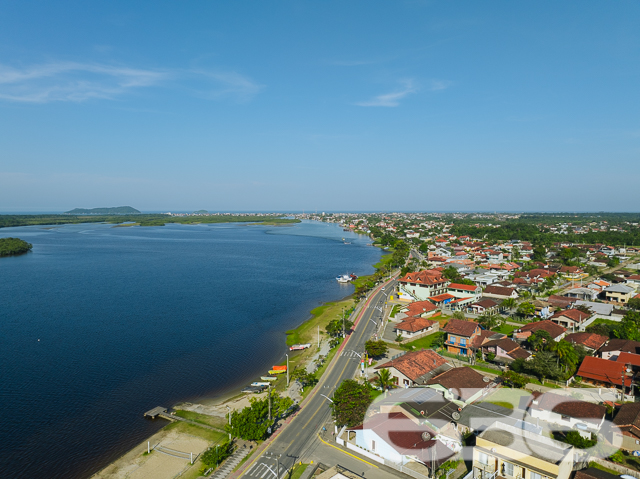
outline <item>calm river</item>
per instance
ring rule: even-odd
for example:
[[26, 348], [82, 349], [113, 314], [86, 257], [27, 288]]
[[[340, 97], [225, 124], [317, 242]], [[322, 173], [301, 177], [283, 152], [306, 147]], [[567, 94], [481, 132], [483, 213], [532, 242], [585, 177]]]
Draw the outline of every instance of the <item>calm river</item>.
[[[157, 406], [217, 397], [252, 380], [282, 358], [286, 352], [284, 332], [309, 318], [309, 310], [326, 301], [339, 299], [353, 292], [351, 285], [339, 285], [334, 278], [343, 273], [370, 274], [381, 253], [379, 249], [365, 245], [371, 240], [344, 231], [336, 225], [307, 221], [288, 228], [231, 224], [213, 225], [172, 225], [144, 228], [94, 224], [0, 229], [0, 237], [16, 236], [33, 244], [33, 253], [0, 260], [0, 477], [86, 478], [159, 429], [164, 422], [144, 420], [143, 412]], [[342, 244], [343, 236], [352, 244]]]

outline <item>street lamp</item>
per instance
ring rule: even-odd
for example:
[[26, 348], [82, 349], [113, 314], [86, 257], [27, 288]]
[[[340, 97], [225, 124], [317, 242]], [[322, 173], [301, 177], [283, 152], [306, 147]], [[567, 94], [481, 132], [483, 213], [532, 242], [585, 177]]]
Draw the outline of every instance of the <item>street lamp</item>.
[[[230, 427], [231, 425], [231, 413], [230, 408], [227, 404], [226, 408], [228, 409], [228, 423]], [[230, 429], [229, 436], [229, 440], [231, 443], [231, 426]]]
[[286, 353], [287, 361], [287, 389], [289, 386], [289, 358], [288, 353]]

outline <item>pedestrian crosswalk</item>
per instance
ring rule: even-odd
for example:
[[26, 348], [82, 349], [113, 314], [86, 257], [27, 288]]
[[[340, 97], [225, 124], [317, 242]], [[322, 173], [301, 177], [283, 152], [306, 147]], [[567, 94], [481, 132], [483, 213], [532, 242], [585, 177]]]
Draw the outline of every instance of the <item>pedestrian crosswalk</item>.
[[354, 351], [342, 351], [340, 355], [342, 357], [358, 358], [362, 355], [360, 355]]
[[284, 478], [287, 474], [287, 469], [280, 466], [279, 476], [276, 476], [276, 464], [267, 463], [263, 462], [256, 462], [250, 469], [246, 471], [243, 477], [249, 477], [263, 479], [280, 479]]

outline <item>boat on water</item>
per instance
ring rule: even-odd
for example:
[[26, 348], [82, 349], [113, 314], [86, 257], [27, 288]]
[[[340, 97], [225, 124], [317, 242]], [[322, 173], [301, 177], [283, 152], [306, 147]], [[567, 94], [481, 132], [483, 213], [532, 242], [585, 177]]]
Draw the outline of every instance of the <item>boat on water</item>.
[[252, 381], [251, 386], [258, 387], [262, 386], [265, 387], [267, 387], [271, 384], [268, 382], [253, 382]]
[[350, 274], [346, 274], [336, 277], [336, 280], [340, 283], [347, 283], [356, 279], [357, 279], [357, 275], [356, 275], [352, 273]]

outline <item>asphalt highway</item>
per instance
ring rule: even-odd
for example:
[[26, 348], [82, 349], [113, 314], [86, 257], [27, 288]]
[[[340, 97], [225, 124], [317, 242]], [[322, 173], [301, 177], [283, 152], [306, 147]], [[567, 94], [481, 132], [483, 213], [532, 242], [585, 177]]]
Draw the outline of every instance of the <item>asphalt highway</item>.
[[[393, 280], [378, 287], [356, 313], [360, 318], [344, 345], [316, 386], [302, 409], [293, 420], [280, 431], [278, 435], [259, 457], [250, 459], [242, 477], [247, 478], [275, 479], [277, 473], [278, 479], [285, 478], [289, 469], [303, 458], [319, 442], [318, 435], [331, 416], [330, 401], [334, 391], [344, 379], [354, 378], [359, 367], [358, 354], [363, 354], [365, 342], [374, 336], [381, 324], [385, 302], [395, 287], [397, 281]], [[324, 437], [332, 438], [331, 431], [328, 426]]]

